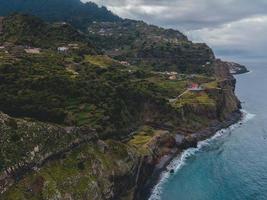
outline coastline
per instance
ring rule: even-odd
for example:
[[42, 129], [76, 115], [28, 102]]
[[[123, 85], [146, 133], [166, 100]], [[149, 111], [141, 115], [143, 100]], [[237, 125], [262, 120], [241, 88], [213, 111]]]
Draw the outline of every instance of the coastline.
[[224, 121], [215, 121], [211, 123], [208, 127], [200, 131], [196, 132], [191, 135], [190, 140], [186, 139], [184, 139], [178, 143], [176, 144], [176, 148], [169, 154], [161, 158], [161, 164], [156, 166], [155, 167], [151, 177], [149, 177], [145, 185], [140, 189], [139, 194], [137, 199], [144, 200], [149, 200], [152, 194], [154, 187], [159, 183], [162, 173], [167, 170], [167, 174], [172, 172], [166, 168], [175, 158], [181, 156], [182, 152], [190, 148], [196, 148], [199, 142], [203, 141], [210, 138], [215, 135], [218, 131], [228, 128], [233, 125], [237, 123], [239, 123], [243, 116], [243, 115], [240, 109], [228, 115]]

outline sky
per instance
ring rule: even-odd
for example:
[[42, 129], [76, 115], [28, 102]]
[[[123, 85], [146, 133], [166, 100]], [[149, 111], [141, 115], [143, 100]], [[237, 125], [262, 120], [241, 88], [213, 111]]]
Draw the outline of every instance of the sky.
[[267, 56], [267, 0], [90, 0], [96, 3], [107, 7], [116, 14], [122, 17], [140, 20], [163, 27], [176, 29], [181, 31], [187, 35], [192, 40], [196, 42], [204, 42], [211, 46], [218, 57], [235, 60], [264, 60]]

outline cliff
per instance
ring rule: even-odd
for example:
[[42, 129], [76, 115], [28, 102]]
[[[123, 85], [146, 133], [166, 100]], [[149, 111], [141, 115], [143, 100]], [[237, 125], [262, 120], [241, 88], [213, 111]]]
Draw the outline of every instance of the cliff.
[[241, 65], [237, 63], [231, 62], [227, 62], [227, 65], [229, 69], [231, 74], [235, 75], [242, 74], [249, 72], [249, 70], [243, 65]]
[[[169, 161], [185, 148], [196, 146], [197, 142], [211, 136], [218, 130], [226, 127], [235, 122], [241, 117], [239, 101], [235, 95], [235, 80], [230, 71], [227, 63], [215, 59], [212, 51], [206, 44], [194, 44], [178, 31], [164, 29], [141, 22], [127, 20], [114, 23], [94, 23], [89, 31], [89, 35], [77, 31], [69, 25], [60, 26], [46, 23], [34, 17], [22, 15], [13, 15], [3, 19], [3, 32], [0, 36], [4, 48], [0, 50], [0, 110], [5, 113], [0, 112], [0, 187], [1, 199], [78, 199], [96, 200], [143, 199], [160, 172]], [[54, 30], [55, 25], [57, 31], [41, 37], [43, 30]], [[40, 48], [37, 53], [26, 51], [33, 45]], [[63, 52], [57, 49], [58, 44], [69, 49]], [[100, 54], [90, 44], [104, 49]], [[31, 34], [27, 34], [33, 27], [37, 27]], [[120, 29], [122, 35], [116, 35]], [[110, 41], [115, 42], [109, 47]]]
[[[95, 131], [87, 128], [67, 128], [34, 121], [11, 118], [4, 114], [0, 114], [1, 124], [1, 139], [2, 143], [1, 166], [1, 191], [3, 199], [17, 198], [22, 199], [103, 199], [143, 199], [156, 179], [158, 174], [171, 159], [185, 148], [195, 146], [197, 141], [205, 139], [215, 133], [218, 129], [224, 128], [237, 121], [241, 116], [239, 109], [241, 105], [234, 94], [235, 80], [225, 67], [225, 63], [218, 61], [213, 64], [216, 75], [219, 79], [218, 86], [220, 90], [211, 89], [207, 92], [216, 97], [215, 105], [211, 111], [210, 120], [199, 121], [195, 131], [190, 119], [195, 115], [204, 119], [207, 109], [206, 105], [196, 107], [188, 106], [182, 119], [178, 125], [152, 127], [153, 125], [141, 127], [127, 138], [122, 141], [116, 141], [108, 139], [104, 141], [97, 139]], [[143, 111], [147, 118], [152, 118]]]

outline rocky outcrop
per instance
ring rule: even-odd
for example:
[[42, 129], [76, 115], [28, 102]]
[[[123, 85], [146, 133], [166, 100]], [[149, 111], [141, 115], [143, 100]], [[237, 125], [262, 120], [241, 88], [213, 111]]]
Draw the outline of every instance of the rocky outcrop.
[[217, 110], [219, 118], [222, 120], [227, 117], [230, 113], [238, 111], [241, 107], [241, 104], [235, 94], [235, 90], [236, 80], [230, 72], [228, 68], [228, 64], [229, 63], [218, 60], [214, 62], [214, 68], [215, 76], [220, 80], [219, 82], [219, 86], [220, 90], [212, 91], [216, 93], [215, 94], [218, 104], [217, 102]]
[[243, 65], [237, 64], [239, 63], [231, 62], [226, 62], [226, 66], [227, 64], [229, 71], [230, 69], [230, 73], [234, 75], [243, 74], [249, 72], [249, 70]]

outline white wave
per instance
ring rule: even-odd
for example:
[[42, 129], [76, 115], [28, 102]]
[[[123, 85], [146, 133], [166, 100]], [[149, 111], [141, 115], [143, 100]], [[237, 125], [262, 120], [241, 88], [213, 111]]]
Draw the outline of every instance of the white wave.
[[153, 188], [152, 193], [149, 199], [150, 200], [161, 200], [161, 196], [163, 187], [164, 185], [172, 175], [169, 171], [174, 169], [174, 173], [177, 173], [182, 167], [186, 165], [186, 163], [187, 159], [194, 155], [202, 149], [202, 148], [211, 144], [211, 142], [221, 137], [227, 132], [231, 131], [236, 128], [238, 127], [255, 117], [255, 115], [247, 112], [248, 111], [242, 110], [241, 111], [243, 116], [241, 120], [237, 123], [233, 125], [226, 129], [223, 129], [217, 132], [215, 135], [208, 139], [203, 141], [198, 142], [197, 148], [190, 148], [183, 151], [179, 157], [171, 161], [169, 165], [167, 167], [166, 171], [162, 172], [159, 183]]
[[254, 72], [252, 70], [248, 70], [250, 71], [245, 74], [250, 74]]
[[241, 122], [245, 123], [250, 120], [254, 118], [256, 115], [254, 114], [252, 114], [248, 112], [247, 111], [242, 109], [241, 111], [243, 115]]

